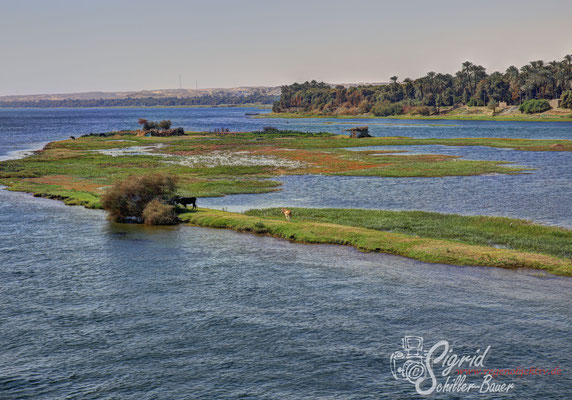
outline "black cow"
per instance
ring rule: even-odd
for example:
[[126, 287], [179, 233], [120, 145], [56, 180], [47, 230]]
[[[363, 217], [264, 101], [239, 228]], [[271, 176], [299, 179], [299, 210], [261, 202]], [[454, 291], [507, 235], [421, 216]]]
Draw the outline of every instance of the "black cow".
[[77, 139], [73, 136], [71, 136], [69, 137], [73, 140], [75, 140]]
[[196, 209], [197, 208], [196, 201], [196, 197], [183, 197], [177, 196], [172, 199], [172, 204], [175, 205], [180, 204], [187, 208], [187, 205], [190, 204], [192, 205], [192, 209]]

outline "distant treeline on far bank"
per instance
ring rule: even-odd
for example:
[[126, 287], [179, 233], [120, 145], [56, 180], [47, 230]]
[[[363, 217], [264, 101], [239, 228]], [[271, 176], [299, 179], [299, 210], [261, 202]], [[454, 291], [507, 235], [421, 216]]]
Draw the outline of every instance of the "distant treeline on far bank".
[[489, 75], [483, 66], [476, 65], [468, 61], [454, 75], [432, 72], [414, 80], [407, 78], [400, 82], [397, 76], [390, 77], [390, 84], [347, 87], [341, 85], [335, 86], [315, 81], [282, 86], [280, 100], [274, 103], [273, 108], [274, 113], [299, 113], [329, 115], [346, 115], [373, 114], [377, 116], [397, 115], [407, 113], [419, 113], [423, 115], [438, 114], [441, 107], [467, 106], [489, 106], [493, 111], [498, 104], [521, 105], [528, 101], [522, 112], [550, 109], [547, 99], [562, 99], [560, 107], [572, 108], [572, 55], [567, 55], [560, 61], [533, 61], [519, 68], [512, 66], [508, 67], [505, 72], [494, 72]]
[[253, 93], [246, 95], [216, 94], [213, 95], [209, 94], [192, 97], [157, 97], [135, 98], [107, 99], [71, 99], [49, 100], [19, 101], [0, 101], [0, 108], [44, 108], [73, 107], [147, 107], [160, 106], [164, 107], [175, 106], [211, 106], [226, 105], [230, 106], [234, 105], [257, 104], [273, 104], [279, 97], [261, 93]]

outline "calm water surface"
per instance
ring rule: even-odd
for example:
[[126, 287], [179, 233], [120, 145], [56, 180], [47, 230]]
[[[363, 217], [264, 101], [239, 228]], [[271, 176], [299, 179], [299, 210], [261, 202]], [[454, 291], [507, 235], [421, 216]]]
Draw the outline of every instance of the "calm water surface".
[[[473, 394], [434, 394], [428, 398], [517, 399], [564, 399], [572, 397], [571, 280], [524, 271], [428, 264], [383, 254], [364, 254], [347, 247], [302, 245], [227, 231], [185, 227], [151, 228], [107, 223], [102, 212], [65, 206], [57, 202], [0, 189], [0, 399], [229, 399], [246, 398], [269, 399], [418, 399], [412, 384], [391, 377], [389, 356], [399, 349], [403, 335], [423, 335], [427, 347], [447, 339], [457, 354], [471, 354], [490, 345], [486, 368], [562, 368], [563, 376], [497, 377], [498, 382], [516, 383], [509, 395]], [[201, 199], [202, 205], [247, 208], [281, 204], [405, 209], [409, 208], [516, 216], [570, 227], [570, 157], [563, 153], [533, 153], [489, 148], [406, 147], [406, 151], [457, 154], [474, 159], [503, 159], [538, 169], [529, 175], [428, 179], [385, 179], [313, 177], [285, 177], [283, 191], [264, 195]], [[234, 128], [252, 129], [266, 125], [339, 132], [347, 125], [327, 120], [273, 121], [244, 118], [245, 109], [91, 109], [87, 110], [0, 110], [0, 155], [13, 156], [12, 152], [76, 134], [134, 127], [137, 118], [170, 119], [188, 129]], [[572, 124], [480, 123], [443, 122], [446, 126], [432, 126], [422, 122], [386, 121], [376, 126], [360, 119], [357, 124], [369, 123], [375, 134], [424, 137], [489, 136], [571, 138]]]

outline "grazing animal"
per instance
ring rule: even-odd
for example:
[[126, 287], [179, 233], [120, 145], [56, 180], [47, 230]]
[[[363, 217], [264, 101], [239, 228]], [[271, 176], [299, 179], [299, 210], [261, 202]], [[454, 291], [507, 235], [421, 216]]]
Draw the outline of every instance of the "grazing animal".
[[174, 198], [173, 197], [172, 204], [176, 205], [180, 204], [187, 208], [187, 205], [190, 204], [192, 205], [192, 209], [196, 209], [197, 208], [196, 201], [196, 197], [182, 197], [178, 196]]
[[292, 214], [291, 210], [285, 209], [287, 208], [282, 208], [282, 212], [285, 216], [288, 221], [292, 220], [291, 219], [291, 214]]
[[69, 137], [73, 140], [75, 140], [77, 139], [73, 136], [71, 136]]

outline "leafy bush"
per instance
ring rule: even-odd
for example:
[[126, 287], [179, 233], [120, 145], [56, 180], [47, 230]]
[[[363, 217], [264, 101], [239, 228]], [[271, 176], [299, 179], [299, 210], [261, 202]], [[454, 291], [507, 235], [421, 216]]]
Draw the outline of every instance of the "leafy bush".
[[154, 129], [168, 130], [170, 129], [172, 124], [170, 120], [163, 120], [159, 122], [151, 121], [141, 118], [137, 121], [142, 127], [143, 130], [146, 131]]
[[565, 108], [572, 109], [572, 90], [568, 90], [562, 93], [560, 107]]
[[279, 131], [276, 127], [268, 126], [264, 126], [262, 130], [263, 133], [278, 133]]
[[551, 107], [547, 100], [542, 99], [538, 100], [534, 99], [529, 99], [531, 100], [527, 100], [520, 105], [519, 110], [520, 111], [527, 114], [540, 113], [551, 109]]
[[131, 220], [138, 222], [143, 222], [143, 212], [148, 204], [153, 200], [166, 201], [170, 199], [174, 194], [176, 190], [176, 178], [174, 177], [162, 174], [149, 174], [140, 176], [131, 176], [124, 180], [115, 182], [112, 187], [108, 189], [101, 199], [102, 207], [109, 212], [109, 219], [118, 222], [125, 222]]
[[411, 114], [415, 115], [428, 116], [431, 114], [431, 108], [427, 106], [420, 106], [422, 107], [417, 107], [413, 109], [412, 108]]
[[170, 120], [163, 120], [158, 123], [158, 127], [163, 130], [168, 130], [170, 129], [172, 124]]
[[363, 100], [359, 103], [358, 107], [359, 111], [360, 114], [364, 114], [370, 112], [372, 107], [371, 102], [370, 104], [367, 100]]
[[175, 225], [178, 221], [174, 207], [163, 203], [157, 199], [154, 199], [148, 203], [144, 209], [142, 214], [142, 218], [145, 225]]
[[184, 128], [180, 127], [177, 128], [164, 130], [152, 129], [149, 130], [144, 132], [146, 136], [163, 137], [177, 136], [181, 136], [185, 135]]
[[382, 116], [382, 117], [394, 115], [399, 115], [403, 114], [403, 109], [402, 105], [397, 103], [389, 104], [382, 104], [384, 103], [375, 105], [372, 109], [372, 113], [376, 116]]

